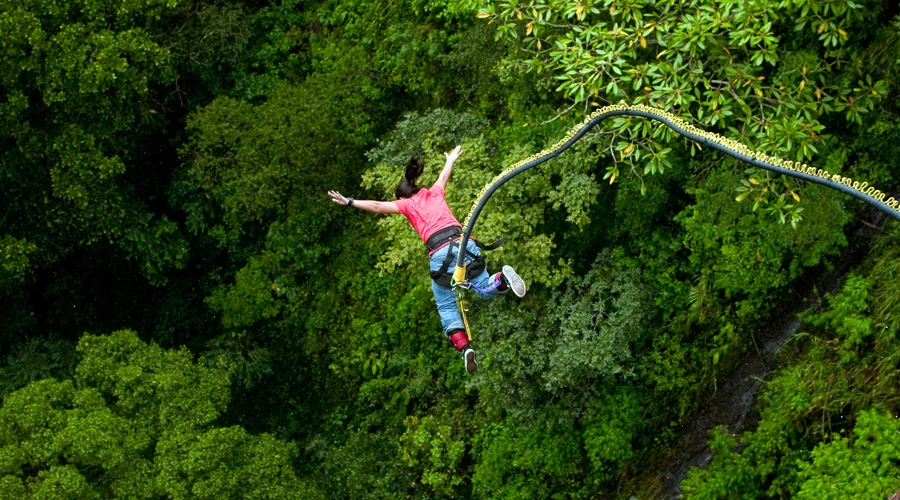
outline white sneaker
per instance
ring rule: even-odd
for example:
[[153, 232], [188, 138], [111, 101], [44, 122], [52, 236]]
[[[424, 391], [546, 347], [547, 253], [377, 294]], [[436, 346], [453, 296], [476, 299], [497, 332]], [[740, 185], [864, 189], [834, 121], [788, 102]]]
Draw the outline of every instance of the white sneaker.
[[477, 369], [476, 354], [474, 350], [468, 347], [464, 349], [463, 356], [466, 371], [472, 375]]
[[505, 265], [502, 269], [502, 273], [501, 278], [513, 292], [518, 297], [523, 297], [526, 293], [526, 288], [523, 280], [514, 270], [511, 266]]

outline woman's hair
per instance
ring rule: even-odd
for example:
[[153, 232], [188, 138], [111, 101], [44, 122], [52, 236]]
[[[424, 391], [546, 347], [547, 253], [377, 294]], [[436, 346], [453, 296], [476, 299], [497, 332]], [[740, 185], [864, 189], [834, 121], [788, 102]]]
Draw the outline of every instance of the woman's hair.
[[398, 199], [403, 198], [409, 198], [415, 195], [421, 188], [416, 185], [416, 181], [424, 170], [424, 164], [420, 162], [417, 158], [412, 157], [407, 165], [404, 177], [396, 187], [395, 189], [395, 193]]

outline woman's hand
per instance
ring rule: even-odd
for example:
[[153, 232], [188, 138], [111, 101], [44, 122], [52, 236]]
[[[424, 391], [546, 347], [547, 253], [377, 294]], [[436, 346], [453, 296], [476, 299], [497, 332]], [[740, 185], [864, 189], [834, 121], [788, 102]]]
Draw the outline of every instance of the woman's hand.
[[452, 165], [459, 156], [461, 151], [461, 145], [457, 145], [450, 153], [444, 153], [446, 158], [446, 164]]
[[453, 164], [460, 154], [461, 149], [461, 145], [457, 145], [449, 154], [445, 152], [446, 162], [438, 178], [433, 187], [437, 187], [442, 190], [446, 190], [446, 186], [452, 171]]
[[332, 199], [332, 201], [340, 205], [345, 206], [349, 204], [349, 199], [345, 197], [338, 192], [333, 190], [329, 190], [328, 194]]

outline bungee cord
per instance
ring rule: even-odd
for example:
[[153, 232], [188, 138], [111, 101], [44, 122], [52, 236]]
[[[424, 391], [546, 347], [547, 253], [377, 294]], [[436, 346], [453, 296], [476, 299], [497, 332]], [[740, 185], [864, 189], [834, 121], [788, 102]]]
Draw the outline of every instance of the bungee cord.
[[[788, 161], [752, 150], [744, 144], [701, 129], [664, 110], [644, 105], [631, 105], [621, 102], [597, 110], [569, 131], [566, 136], [548, 149], [543, 150], [508, 167], [486, 184], [478, 194], [463, 224], [464, 232], [459, 241], [460, 248], [470, 238], [475, 222], [493, 193], [506, 182], [522, 172], [541, 164], [559, 155], [577, 142], [592, 128], [608, 118], [618, 116], [637, 116], [661, 122], [677, 133], [699, 144], [710, 147], [759, 168], [826, 186], [848, 194], [871, 205], [900, 222], [900, 201], [892, 197], [885, 200], [886, 194], [865, 182], [855, 181], [851, 178], [796, 162]], [[460, 302], [463, 289], [468, 288], [465, 276], [464, 252], [458, 251], [452, 282]]]

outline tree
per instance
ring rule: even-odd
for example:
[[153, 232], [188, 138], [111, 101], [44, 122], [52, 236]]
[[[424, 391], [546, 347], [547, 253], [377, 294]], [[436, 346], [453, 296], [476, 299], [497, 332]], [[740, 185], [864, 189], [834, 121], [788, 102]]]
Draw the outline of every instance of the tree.
[[115, 4], [85, 0], [48, 1], [30, 0], [0, 6], [0, 84], [3, 88], [0, 107], [0, 142], [4, 145], [0, 163], [0, 189], [4, 193], [0, 206], [2, 220], [0, 280], [21, 279], [29, 270], [52, 263], [76, 249], [99, 243], [111, 243], [137, 264], [150, 280], [162, 283], [165, 271], [181, 264], [186, 251], [175, 223], [152, 212], [121, 179], [140, 154], [139, 135], [149, 133], [162, 123], [149, 99], [152, 86], [170, 83], [174, 78], [168, 51], [151, 38], [144, 27], [177, 2], [153, 0]]
[[[498, 38], [522, 40], [517, 51], [505, 58], [505, 66], [515, 72], [535, 71], [558, 83], [555, 90], [567, 97], [576, 116], [589, 114], [590, 108], [623, 100], [656, 106], [771, 155], [803, 161], [815, 158], [821, 136], [840, 132], [845, 125], [835, 119], [843, 115], [846, 124], [862, 124], [863, 118], [887, 97], [890, 79], [871, 35], [882, 2], [771, 1], [737, 2], [650, 0], [599, 3], [570, 0], [484, 1], [480, 2], [480, 17], [497, 24]], [[682, 145], [673, 132], [643, 120], [617, 119], [612, 129], [594, 133], [608, 136], [603, 145], [615, 148], [617, 159], [639, 177], [671, 168], [674, 151], [687, 148], [694, 157], [701, 149], [692, 143]], [[797, 184], [768, 179], [755, 191], [764, 202], [796, 196]], [[618, 178], [620, 163], [607, 167], [606, 178]], [[799, 217], [798, 206], [782, 207], [777, 211]]]
[[897, 232], [896, 225], [878, 239], [879, 256], [868, 259], [850, 275], [838, 293], [826, 295], [827, 306], [800, 315], [811, 331], [797, 336], [793, 350], [796, 354], [784, 357], [785, 366], [771, 374], [760, 392], [760, 421], [756, 429], [738, 436], [726, 431], [716, 432], [709, 446], [717, 453], [705, 469], [692, 469], [682, 486], [688, 498], [731, 498], [739, 491], [742, 498], [781, 497], [886, 497], [900, 486], [896, 464], [898, 426], [894, 416], [882, 410], [886, 407], [893, 407], [900, 398], [894, 376], [900, 353], [895, 341], [895, 328], [885, 326], [896, 324], [898, 281], [891, 278], [897, 274]]
[[104, 336], [85, 335], [77, 347], [82, 356], [73, 380], [40, 379], [4, 397], [0, 418], [0, 481], [6, 496], [20, 498], [89, 498], [106, 497], [155, 498], [162, 495], [174, 498], [294, 498], [299, 490], [313, 497], [317, 494], [296, 479], [292, 466], [297, 447], [268, 435], [251, 435], [238, 426], [219, 428], [214, 424], [229, 401], [229, 374], [223, 369], [196, 364], [187, 350], [168, 350], [140, 341], [134, 332], [123, 330]]
[[822, 443], [811, 452], [809, 461], [800, 462], [800, 488], [796, 495], [797, 499], [832, 499], [852, 497], [863, 498], [885, 498], [900, 489], [900, 444], [900, 426], [895, 415], [876, 411], [861, 412], [853, 430], [852, 441], [846, 437], [835, 437], [834, 441]]

